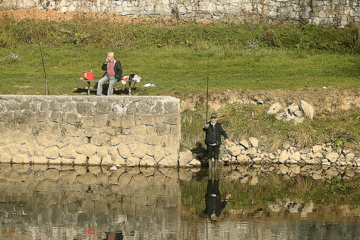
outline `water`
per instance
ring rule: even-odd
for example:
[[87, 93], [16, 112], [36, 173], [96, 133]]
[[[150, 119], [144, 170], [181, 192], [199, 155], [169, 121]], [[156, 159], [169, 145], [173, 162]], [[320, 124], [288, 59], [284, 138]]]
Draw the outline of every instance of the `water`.
[[[203, 214], [206, 207], [205, 197], [209, 177], [206, 169], [138, 168], [122, 168], [112, 173], [108, 168], [91, 167], [10, 165], [0, 164], [0, 239], [141, 239], [303, 239], [360, 239], [360, 213], [357, 196], [357, 183], [358, 170], [353, 168], [333, 167], [324, 169], [320, 167], [294, 167], [288, 166], [288, 171], [284, 171], [284, 166], [257, 167], [253, 166], [222, 167], [218, 173], [219, 179], [219, 189], [223, 200], [227, 192], [232, 193], [228, 203], [223, 211], [219, 214], [216, 222], [212, 221]], [[316, 195], [315, 191], [307, 193], [312, 199], [300, 193], [308, 186], [326, 188], [327, 192]], [[344, 180], [352, 183], [344, 191]], [[272, 194], [276, 194], [277, 199], [266, 200], [268, 195], [272, 199]], [[276, 185], [273, 189], [269, 182]]]

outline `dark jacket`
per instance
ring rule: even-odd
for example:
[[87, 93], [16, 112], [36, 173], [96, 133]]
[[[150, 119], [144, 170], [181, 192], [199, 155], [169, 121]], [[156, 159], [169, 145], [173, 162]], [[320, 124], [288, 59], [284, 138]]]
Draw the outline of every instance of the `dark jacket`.
[[[114, 65], [115, 78], [118, 82], [119, 81], [122, 79], [122, 69], [121, 62], [118, 60], [114, 59], [115, 62]], [[108, 62], [102, 65], [102, 69], [103, 71], [107, 71], [107, 68]], [[105, 72], [104, 76], [108, 73], [106, 72]]]
[[218, 218], [225, 208], [227, 204], [228, 200], [221, 201], [221, 195], [219, 194], [206, 194], [205, 196], [206, 206], [205, 211], [204, 209], [203, 214], [208, 215], [206, 216], [210, 217], [212, 216], [210, 215], [215, 213]]
[[206, 131], [205, 143], [208, 144], [212, 144], [216, 143], [216, 145], [221, 145], [221, 136], [222, 134], [227, 141], [228, 137], [227, 134], [225, 130], [219, 122], [216, 122], [215, 126], [215, 130], [211, 123], [211, 121], [208, 122], [209, 126], [206, 130], [204, 124], [203, 131]]

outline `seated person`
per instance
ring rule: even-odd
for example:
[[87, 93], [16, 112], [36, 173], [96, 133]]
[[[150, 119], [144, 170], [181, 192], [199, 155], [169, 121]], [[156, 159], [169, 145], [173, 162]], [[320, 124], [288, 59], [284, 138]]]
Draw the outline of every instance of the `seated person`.
[[121, 63], [120, 61], [115, 59], [114, 54], [114, 52], [108, 52], [107, 55], [106, 61], [103, 63], [102, 68], [103, 71], [106, 71], [102, 78], [98, 81], [97, 96], [101, 96], [102, 94], [103, 88], [103, 84], [108, 81], [109, 81], [109, 86], [108, 90], [107, 95], [110, 96], [113, 94], [114, 85], [115, 85], [117, 81], [121, 80], [122, 76], [122, 68]]

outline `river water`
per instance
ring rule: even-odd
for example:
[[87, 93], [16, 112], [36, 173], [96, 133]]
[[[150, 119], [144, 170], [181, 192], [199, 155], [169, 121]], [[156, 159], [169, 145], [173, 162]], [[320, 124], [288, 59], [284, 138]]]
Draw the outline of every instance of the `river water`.
[[[318, 166], [239, 166], [221, 167], [217, 173], [209, 177], [207, 169], [145, 168], [121, 168], [116, 171], [101, 167], [19, 165], [0, 164], [0, 239], [156, 239], [319, 239], [360, 239], [360, 212], [358, 203], [360, 196], [357, 192], [359, 169], [333, 166], [325, 168]], [[210, 209], [215, 209], [216, 221], [209, 219], [207, 212], [215, 212]], [[216, 203], [216, 197], [220, 197]]]

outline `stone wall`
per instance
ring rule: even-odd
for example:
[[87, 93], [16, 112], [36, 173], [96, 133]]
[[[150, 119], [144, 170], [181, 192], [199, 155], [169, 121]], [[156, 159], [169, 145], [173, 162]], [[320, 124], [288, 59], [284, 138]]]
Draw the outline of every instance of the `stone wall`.
[[84, 11], [89, 12], [115, 13], [128, 17], [171, 17], [189, 19], [197, 19], [209, 21], [218, 20], [228, 21], [226, 20], [245, 22], [243, 21], [257, 22], [263, 20], [267, 22], [287, 21], [292, 22], [307, 21], [312, 24], [337, 27], [343, 27], [350, 23], [359, 24], [360, 6], [358, 0], [336, 0], [332, 1], [320, 0], [304, 0], [300, 1], [290, 0], [209, 0], [205, 1], [195, 0], [136, 0], [132, 1], [122, 0], [94, 0], [90, 1], [70, 0], [15, 0], [5, 0], [0, 2], [0, 9], [37, 7], [44, 10], [51, 9], [62, 12]]
[[[125, 239], [139, 239], [143, 236], [152, 236], [151, 239], [171, 239], [172, 232], [178, 232], [181, 209], [181, 193], [178, 169], [168, 168], [122, 168], [115, 171], [109, 171], [108, 168], [93, 166], [87, 168], [80, 166], [54, 166], [50, 167], [38, 165], [32, 166], [27, 164], [21, 165], [0, 164], [0, 222], [0, 239], [24, 239], [22, 233], [26, 232], [26, 239], [85, 239], [84, 231], [89, 228], [94, 229], [94, 239], [105, 239], [105, 232], [114, 232], [121, 231], [128, 237], [130, 233], [135, 237]], [[15, 231], [6, 232], [10, 227]]]
[[109, 97], [83, 96], [25, 96], [3, 95], [0, 99], [0, 162], [55, 164], [105, 164], [122, 165], [171, 166], [178, 165], [178, 158], [181, 135], [180, 116], [180, 99], [165, 96], [141, 97], [113, 96]]

